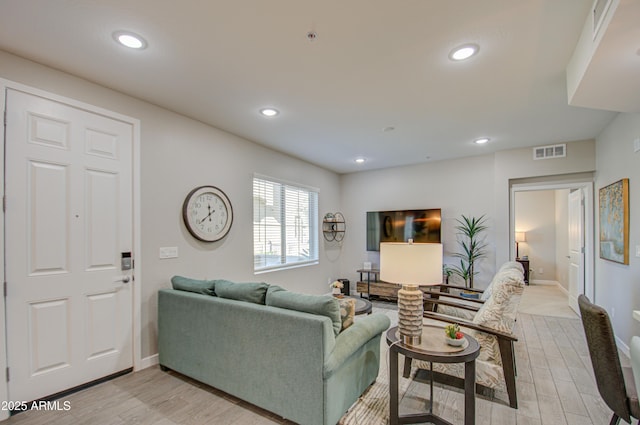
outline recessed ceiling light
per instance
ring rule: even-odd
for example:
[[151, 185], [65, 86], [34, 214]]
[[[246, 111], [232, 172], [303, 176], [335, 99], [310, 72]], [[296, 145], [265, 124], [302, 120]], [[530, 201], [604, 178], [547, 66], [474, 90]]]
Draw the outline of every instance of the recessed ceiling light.
[[279, 111], [273, 108], [264, 108], [260, 110], [260, 113], [264, 116], [269, 117], [273, 117], [279, 114]]
[[360, 157], [358, 158], [356, 158], [355, 161], [356, 163], [361, 164], [367, 161], [365, 160], [367, 159]]
[[466, 45], [459, 46], [455, 48], [450, 52], [449, 56], [450, 60], [459, 61], [467, 59], [476, 54], [479, 50], [479, 46], [476, 44], [464, 44]]
[[478, 144], [486, 144], [491, 139], [487, 138], [479, 138], [473, 141], [475, 142], [473, 143]]
[[134, 33], [130, 32], [121, 31], [113, 32], [113, 37], [117, 42], [126, 47], [133, 49], [142, 49], [146, 48], [147, 44], [145, 40], [140, 36]]

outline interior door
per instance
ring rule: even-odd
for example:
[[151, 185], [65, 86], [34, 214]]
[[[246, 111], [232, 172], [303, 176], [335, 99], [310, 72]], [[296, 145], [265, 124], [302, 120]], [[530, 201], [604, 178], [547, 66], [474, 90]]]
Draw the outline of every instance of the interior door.
[[129, 270], [121, 270], [121, 254], [132, 252], [132, 125], [118, 120], [52, 100], [8, 88], [7, 95], [5, 190], [6, 202], [5, 224], [6, 264], [7, 357], [10, 376], [9, 400], [35, 400], [132, 367], [132, 284]]
[[569, 306], [579, 315], [579, 310], [577, 300], [578, 296], [584, 293], [585, 287], [584, 256], [584, 199], [583, 188], [570, 192], [568, 204], [568, 222], [569, 238], [568, 242], [569, 252]]

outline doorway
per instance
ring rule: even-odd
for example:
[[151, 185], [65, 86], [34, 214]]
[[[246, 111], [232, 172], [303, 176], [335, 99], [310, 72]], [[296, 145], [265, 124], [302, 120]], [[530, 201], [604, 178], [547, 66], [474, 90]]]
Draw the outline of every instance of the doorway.
[[5, 285], [4, 321], [2, 340], [6, 343], [6, 356], [1, 359], [7, 368], [8, 384], [0, 394], [3, 400], [35, 400], [131, 368], [138, 369], [140, 361], [139, 320], [140, 286], [137, 271], [127, 266], [135, 252], [139, 252], [139, 186], [138, 166], [139, 150], [138, 121], [85, 104], [10, 82], [0, 81], [5, 117], [3, 176], [5, 205], [2, 230]]
[[[524, 237], [526, 241], [518, 243], [521, 258], [526, 255], [530, 265], [530, 281], [537, 284], [557, 284], [560, 289], [567, 294], [569, 306], [577, 313], [577, 296], [583, 293], [592, 299], [594, 294], [593, 274], [594, 260], [594, 204], [593, 183], [589, 181], [571, 182], [513, 183], [511, 187], [510, 207], [511, 229], [511, 258], [515, 259], [516, 246], [515, 231], [520, 239]], [[522, 213], [522, 208], [526, 208], [526, 213]]]

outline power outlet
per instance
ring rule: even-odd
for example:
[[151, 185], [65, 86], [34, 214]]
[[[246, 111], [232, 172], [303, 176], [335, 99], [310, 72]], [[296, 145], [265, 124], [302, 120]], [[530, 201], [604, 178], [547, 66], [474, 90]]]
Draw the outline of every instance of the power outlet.
[[636, 245], [636, 254], [635, 252], [636, 257], [640, 257], [640, 245]]
[[160, 248], [159, 249], [159, 258], [162, 259], [177, 258], [178, 256], [178, 247], [162, 247]]
[[539, 268], [538, 270], [538, 274], [542, 275], [544, 273], [543, 268]]

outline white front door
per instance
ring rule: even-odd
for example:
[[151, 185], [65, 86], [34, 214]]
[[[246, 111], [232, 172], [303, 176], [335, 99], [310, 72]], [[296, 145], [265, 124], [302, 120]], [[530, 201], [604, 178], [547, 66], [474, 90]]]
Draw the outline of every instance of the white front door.
[[577, 300], [578, 296], [584, 293], [585, 287], [584, 252], [584, 203], [583, 188], [570, 192], [568, 204], [568, 218], [569, 238], [568, 242], [569, 252], [569, 306], [579, 315], [579, 310]]
[[29, 401], [44, 397], [132, 367], [132, 270], [121, 270], [121, 255], [132, 252], [132, 153], [133, 128], [131, 124], [14, 89], [7, 89], [6, 105], [5, 228], [7, 294], [6, 298], [7, 358], [9, 369], [9, 400]]

